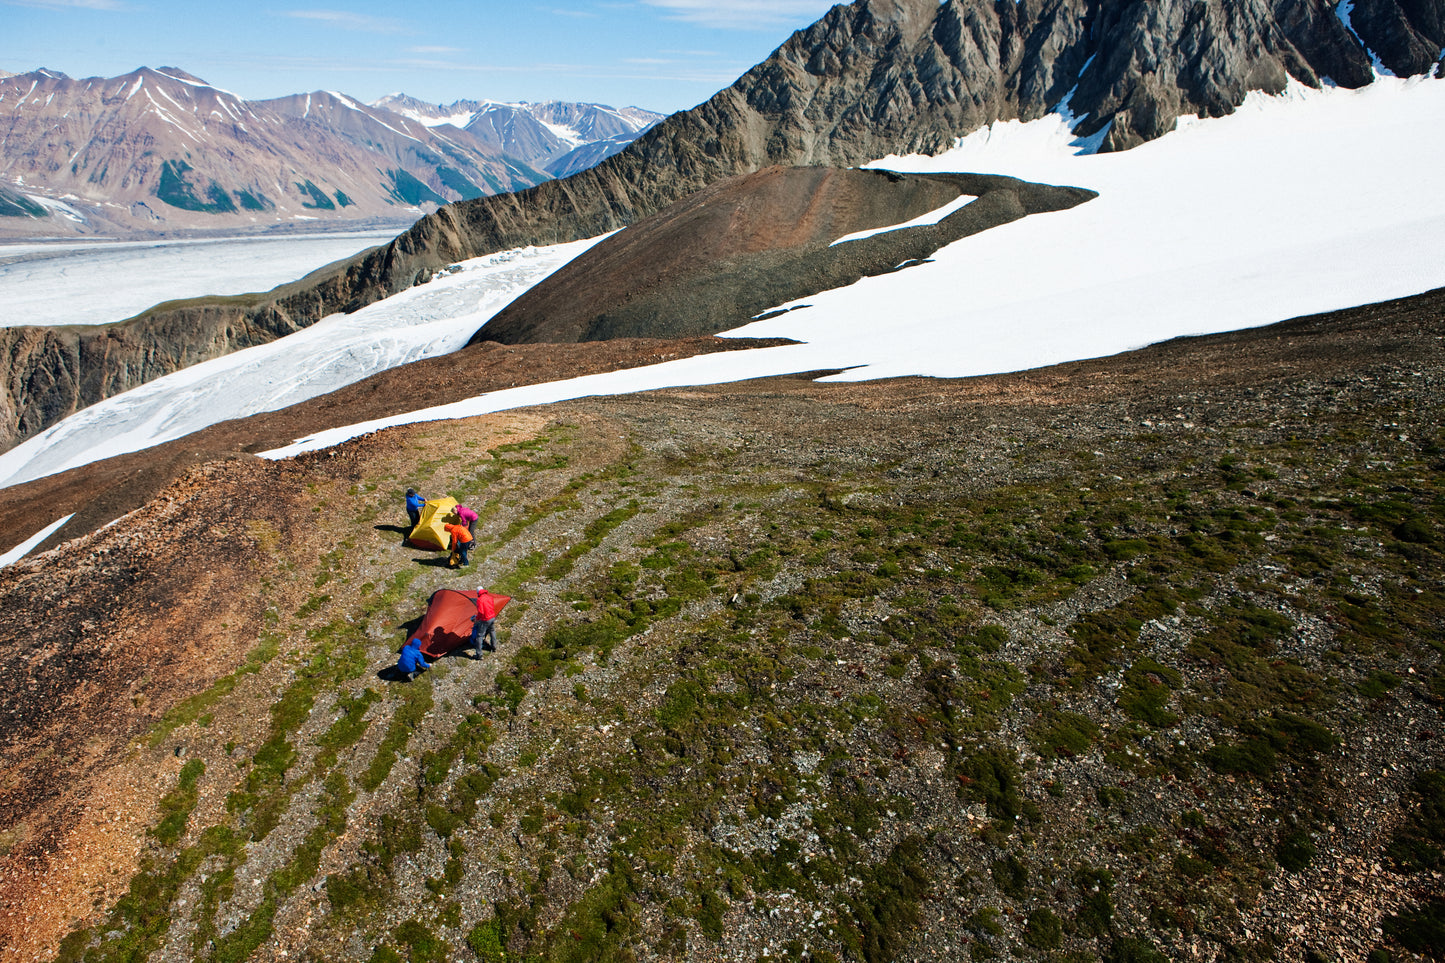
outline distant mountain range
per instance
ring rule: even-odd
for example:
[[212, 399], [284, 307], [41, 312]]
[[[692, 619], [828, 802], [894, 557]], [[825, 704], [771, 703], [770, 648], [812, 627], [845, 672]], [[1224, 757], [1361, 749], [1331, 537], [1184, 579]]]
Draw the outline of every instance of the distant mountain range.
[[662, 119], [663, 115], [636, 107], [616, 108], [603, 105], [562, 102], [524, 103], [465, 100], [446, 105], [431, 105], [399, 93], [386, 96], [372, 103], [373, 107], [390, 110], [430, 128], [448, 125], [467, 131], [489, 147], [541, 169], [552, 177], [564, 177], [585, 169], [625, 147], [641, 133]]
[[433, 107], [398, 94], [370, 106], [336, 92], [321, 91], [251, 102], [175, 68], [141, 69], [117, 78], [76, 80], [46, 69], [0, 79], [0, 237], [239, 228], [321, 220], [405, 224], [445, 203], [523, 189], [581, 169], [621, 149], [661, 116], [634, 108], [621, 111], [594, 104], [507, 104], [460, 102], [449, 108]]

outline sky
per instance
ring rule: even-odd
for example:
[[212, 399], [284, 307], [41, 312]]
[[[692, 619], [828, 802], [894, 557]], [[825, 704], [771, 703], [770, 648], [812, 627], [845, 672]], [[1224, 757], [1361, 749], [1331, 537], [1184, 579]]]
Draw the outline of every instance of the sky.
[[765, 58], [793, 32], [814, 22], [832, 5], [824, 0], [562, 0], [543, 4], [473, 0], [421, 0], [408, 4], [362, 0], [319, 2], [208, 3], [192, 0], [0, 0], [0, 70], [21, 74], [44, 66], [75, 78], [120, 76], [140, 67], [175, 66], [246, 99], [261, 100], [318, 90], [335, 90], [367, 103], [397, 91], [439, 105], [466, 99], [510, 102], [559, 100], [641, 107], [666, 114], [698, 105]]
[[[1185, 123], [1170, 135], [1123, 153], [1081, 155], [1063, 118], [1001, 123], [972, 134], [943, 155], [880, 159], [878, 166], [901, 170], [970, 170], [1092, 188], [1100, 196], [1066, 211], [1034, 215], [949, 244], [924, 264], [805, 298], [806, 306], [732, 331], [735, 336], [792, 338], [802, 344], [708, 355], [613, 373], [490, 392], [449, 405], [335, 429], [267, 454], [278, 458], [318, 449], [389, 425], [462, 417], [582, 397], [743, 380], [805, 371], [842, 370], [829, 381], [909, 376], [966, 377], [1104, 356], [1179, 336], [1240, 329], [1445, 287], [1445, 165], [1445, 81], [1381, 79], [1360, 91], [1294, 87], [1283, 97], [1252, 94], [1237, 112], [1225, 118]], [[461, 270], [350, 314], [334, 316], [286, 339], [197, 365], [91, 406], [0, 456], [0, 486], [185, 435], [210, 423], [301, 401], [409, 359], [451, 351], [521, 291], [594, 243], [583, 243], [503, 253], [463, 263]]]

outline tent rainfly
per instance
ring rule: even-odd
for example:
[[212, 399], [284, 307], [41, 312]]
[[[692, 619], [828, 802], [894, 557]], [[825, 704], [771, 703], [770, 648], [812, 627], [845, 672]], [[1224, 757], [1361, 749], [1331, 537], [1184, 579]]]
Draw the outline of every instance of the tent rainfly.
[[447, 551], [449, 544], [449, 536], [443, 526], [449, 522], [456, 522], [455, 509], [458, 503], [455, 499], [448, 496], [442, 498], [426, 500], [419, 513], [419, 522], [408, 535], [408, 542], [415, 547], [441, 551]]
[[[440, 589], [433, 593], [421, 623], [407, 640], [418, 639], [422, 653], [429, 659], [437, 658], [468, 643], [473, 627], [472, 618], [477, 612], [478, 591], [470, 590]], [[512, 598], [508, 596], [488, 593], [494, 599], [498, 613]]]

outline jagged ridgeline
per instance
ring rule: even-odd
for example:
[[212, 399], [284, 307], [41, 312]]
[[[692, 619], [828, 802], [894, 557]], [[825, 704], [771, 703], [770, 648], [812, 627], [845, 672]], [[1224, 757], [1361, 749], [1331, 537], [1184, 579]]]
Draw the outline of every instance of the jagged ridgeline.
[[1106, 129], [1101, 149], [1122, 150], [1163, 134], [1181, 114], [1223, 115], [1252, 90], [1281, 91], [1290, 76], [1306, 84], [1366, 85], [1376, 65], [1402, 76], [1431, 71], [1445, 42], [1445, 22], [1438, 5], [1410, 0], [1372, 0], [1348, 6], [1292, 0], [1158, 0], [995, 3], [989, 0], [862, 0], [834, 8], [708, 102], [669, 117], [617, 155], [579, 174], [518, 192], [449, 204], [382, 248], [264, 295], [159, 307], [123, 325], [100, 329], [8, 330], [0, 334], [0, 346], [13, 360], [3, 406], [3, 444], [10, 446], [77, 409], [173, 369], [291, 332], [339, 310], [351, 311], [422, 281], [445, 264], [511, 247], [592, 237], [626, 226], [713, 182], [773, 165], [851, 166], [892, 153], [940, 150], [957, 137], [997, 119], [1039, 117], [1066, 102], [1084, 135]]

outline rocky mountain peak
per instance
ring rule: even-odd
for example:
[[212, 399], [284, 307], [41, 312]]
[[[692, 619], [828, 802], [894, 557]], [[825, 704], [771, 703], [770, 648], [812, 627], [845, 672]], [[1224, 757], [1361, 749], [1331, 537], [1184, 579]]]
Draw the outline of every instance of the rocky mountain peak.
[[661, 114], [635, 107], [619, 109], [603, 104], [561, 101], [507, 103], [490, 100], [461, 100], [448, 104], [430, 104], [402, 93], [392, 93], [379, 99], [372, 104], [400, 114], [431, 128], [448, 125], [464, 130], [504, 154], [557, 177], [566, 177], [620, 151], [643, 131], [663, 118]]

